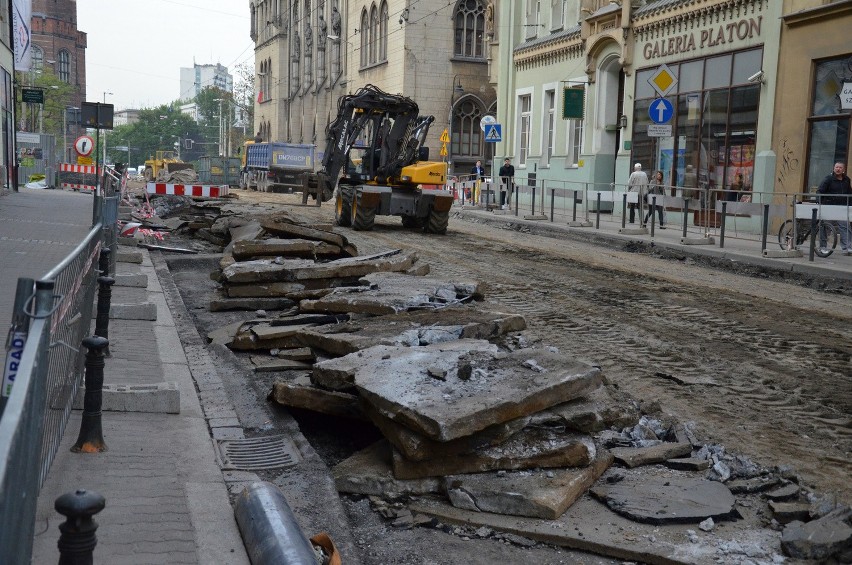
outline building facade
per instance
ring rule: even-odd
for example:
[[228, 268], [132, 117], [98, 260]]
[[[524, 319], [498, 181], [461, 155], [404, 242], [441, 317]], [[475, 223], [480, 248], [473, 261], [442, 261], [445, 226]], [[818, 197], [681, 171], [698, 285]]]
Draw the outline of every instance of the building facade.
[[210, 87], [214, 87], [229, 93], [233, 93], [233, 76], [228, 73], [227, 67], [217, 63], [218, 64], [193, 64], [192, 68], [180, 67], [180, 100], [192, 100], [204, 89]]
[[32, 0], [32, 73], [37, 74], [48, 68], [58, 79], [72, 87], [72, 93], [68, 105], [79, 108], [86, 95], [86, 79], [85, 52], [87, 44], [87, 34], [77, 29], [77, 0]]
[[452, 141], [446, 145], [446, 158], [455, 172], [467, 173], [476, 161], [490, 157], [479, 122], [483, 116], [496, 113], [497, 66], [493, 65], [497, 35], [494, 3], [480, 0], [459, 0], [450, 3], [431, 0], [412, 3], [401, 0], [364, 0], [356, 2], [343, 0], [256, 0], [250, 3], [256, 59], [257, 100], [255, 106], [255, 130], [262, 139], [317, 144], [318, 162], [324, 150], [326, 125], [336, 116], [339, 97], [371, 83], [388, 92], [408, 96], [418, 103], [421, 114], [436, 117], [427, 140], [431, 159], [441, 159], [441, 135], [446, 128]]
[[11, 33], [13, 27], [7, 23], [12, 21], [10, 10], [11, 2], [5, 2], [0, 7], [0, 20], [8, 24], [0, 26], [0, 176], [4, 187], [11, 188], [16, 179], [14, 170], [15, 156], [15, 145], [16, 118], [15, 113], [14, 56]]

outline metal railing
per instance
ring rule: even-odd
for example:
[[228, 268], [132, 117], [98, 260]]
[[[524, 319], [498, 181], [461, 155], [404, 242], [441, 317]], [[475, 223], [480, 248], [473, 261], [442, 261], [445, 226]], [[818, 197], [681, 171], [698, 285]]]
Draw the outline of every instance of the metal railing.
[[98, 263], [104, 237], [103, 210], [96, 210], [93, 219], [94, 226], [75, 250], [34, 284], [34, 293], [30, 282], [30, 297], [23, 302], [23, 312], [16, 312], [16, 319], [29, 319], [26, 343], [21, 350], [13, 387], [0, 417], [0, 555], [9, 563], [30, 563], [35, 515], [39, 492], [57, 452], [68, 422], [74, 399], [84, 376], [84, 355], [81, 345], [84, 338], [90, 334], [94, 299], [99, 272]]

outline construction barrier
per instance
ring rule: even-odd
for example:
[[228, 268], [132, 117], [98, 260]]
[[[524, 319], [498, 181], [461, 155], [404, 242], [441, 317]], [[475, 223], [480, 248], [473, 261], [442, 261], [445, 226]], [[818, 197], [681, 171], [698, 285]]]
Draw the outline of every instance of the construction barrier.
[[60, 178], [59, 187], [63, 189], [96, 191], [97, 185], [97, 178], [103, 171], [103, 167], [98, 168], [94, 165], [79, 165], [67, 163], [60, 163], [59, 168]]
[[229, 192], [229, 187], [226, 185], [189, 185], [177, 184], [155, 183], [147, 183], [146, 190], [148, 194], [171, 195], [198, 197], [205, 197], [216, 198], [226, 196]]

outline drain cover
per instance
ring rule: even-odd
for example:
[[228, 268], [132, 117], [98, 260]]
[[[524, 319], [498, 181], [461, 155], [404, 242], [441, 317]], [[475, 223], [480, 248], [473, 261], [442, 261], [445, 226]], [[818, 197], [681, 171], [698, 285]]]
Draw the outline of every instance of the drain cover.
[[221, 440], [217, 440], [217, 444], [222, 470], [240, 470], [251, 471], [291, 467], [296, 465], [302, 460], [296, 445], [287, 436], [268, 436], [263, 437]]

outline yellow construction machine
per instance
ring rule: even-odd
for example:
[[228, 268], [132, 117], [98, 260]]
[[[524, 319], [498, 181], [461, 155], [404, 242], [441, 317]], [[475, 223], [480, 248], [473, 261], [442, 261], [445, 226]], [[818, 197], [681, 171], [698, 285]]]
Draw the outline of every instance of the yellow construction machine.
[[192, 164], [184, 162], [179, 159], [174, 151], [165, 150], [167, 151], [156, 151], [155, 157], [146, 160], [143, 175], [147, 182], [152, 182], [156, 180], [160, 171], [164, 170], [168, 173], [180, 170], [194, 168]]

